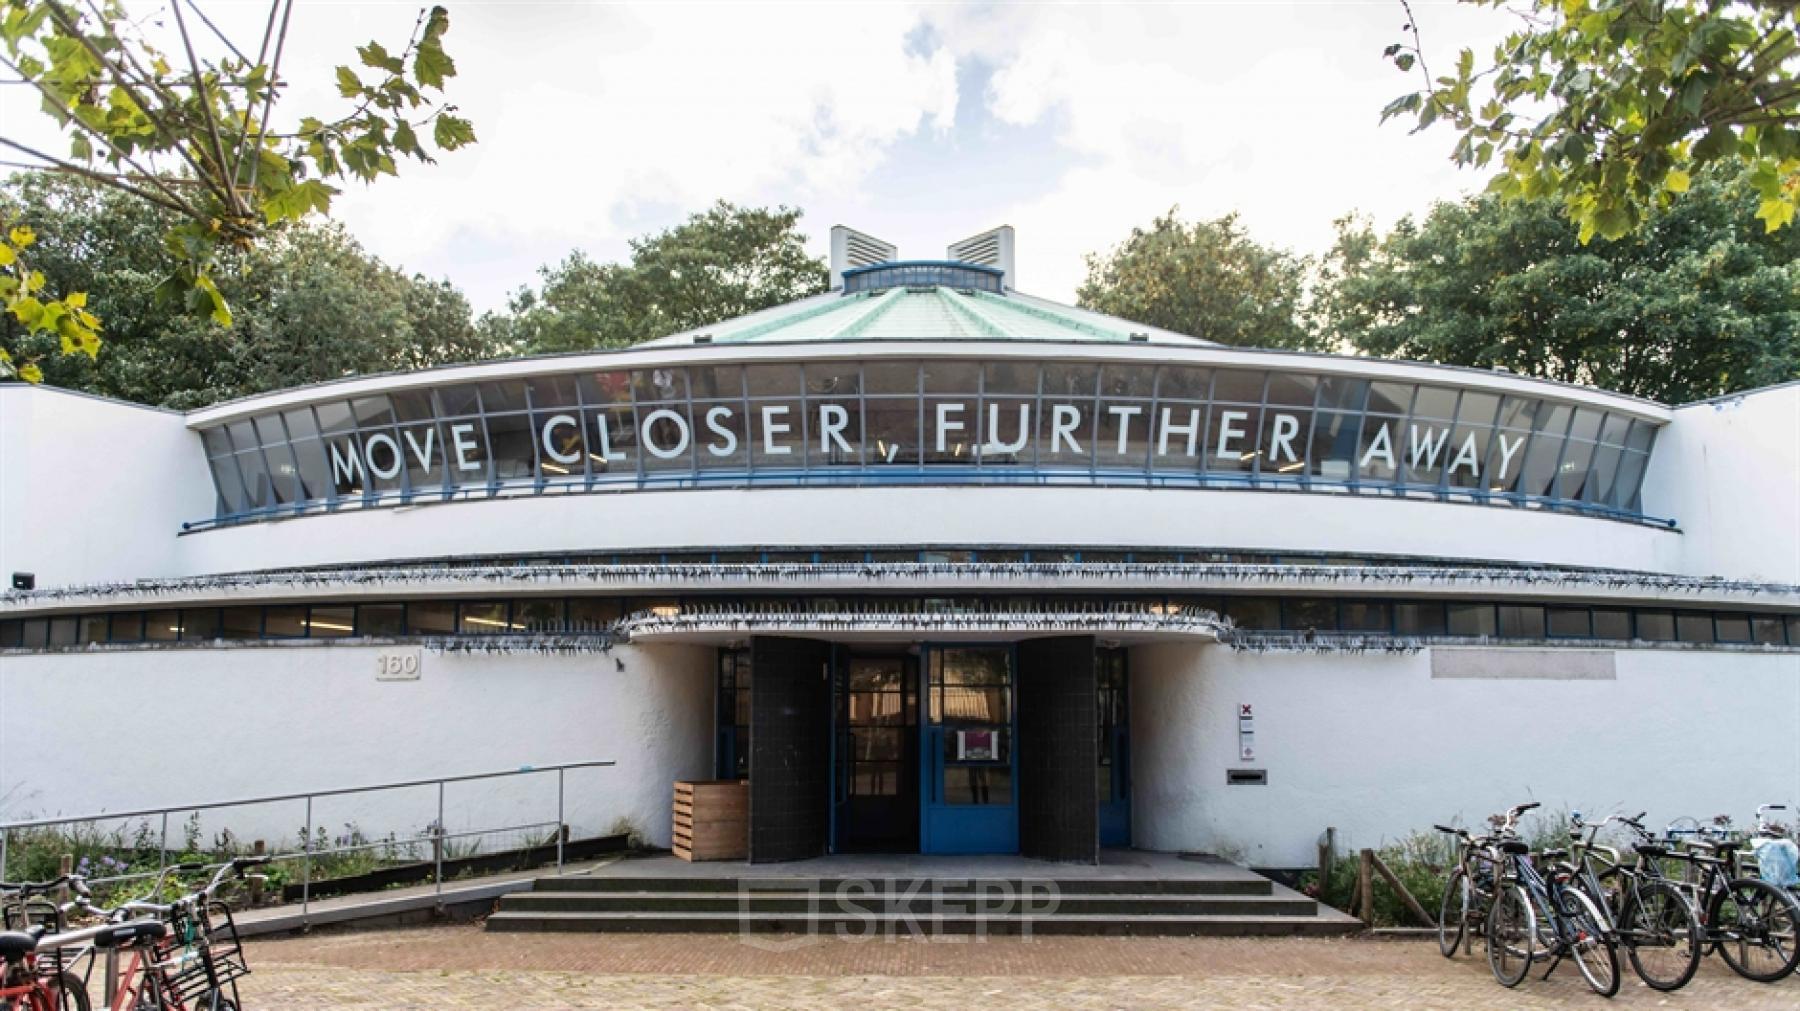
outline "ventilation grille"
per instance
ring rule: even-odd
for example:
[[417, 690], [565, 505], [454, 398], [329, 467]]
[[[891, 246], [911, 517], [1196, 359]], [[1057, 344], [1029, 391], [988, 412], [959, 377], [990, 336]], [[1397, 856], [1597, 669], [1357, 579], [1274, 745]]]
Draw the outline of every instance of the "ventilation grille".
[[898, 255], [898, 246], [840, 225], [831, 228], [831, 286], [838, 289], [844, 285], [844, 271], [895, 261]]
[[950, 260], [995, 268], [1002, 272], [1002, 283], [1005, 288], [1016, 288], [1014, 257], [1014, 234], [1011, 226], [1003, 226], [949, 245], [945, 257]]

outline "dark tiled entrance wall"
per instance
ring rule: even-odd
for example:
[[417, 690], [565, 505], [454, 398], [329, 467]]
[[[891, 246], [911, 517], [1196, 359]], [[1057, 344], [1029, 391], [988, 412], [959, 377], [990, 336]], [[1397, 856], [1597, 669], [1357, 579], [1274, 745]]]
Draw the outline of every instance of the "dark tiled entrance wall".
[[1098, 759], [1095, 640], [1091, 635], [1026, 640], [1018, 645], [1018, 688], [1019, 838], [1022, 855], [1048, 860], [1093, 863], [1098, 861], [1098, 802], [1093, 780]]
[[751, 692], [750, 779], [750, 861], [757, 862], [796, 860], [825, 854], [829, 828], [830, 718], [829, 643], [805, 639], [759, 636], [751, 639], [752, 663], [755, 672]]

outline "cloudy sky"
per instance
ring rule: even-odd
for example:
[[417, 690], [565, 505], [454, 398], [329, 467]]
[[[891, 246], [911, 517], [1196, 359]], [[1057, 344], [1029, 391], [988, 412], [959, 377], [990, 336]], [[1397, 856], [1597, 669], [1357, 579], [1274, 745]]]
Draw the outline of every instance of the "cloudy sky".
[[[1402, 124], [1378, 125], [1378, 110], [1409, 83], [1380, 57], [1405, 20], [1398, 0], [1078, 5], [449, 2], [453, 25], [446, 44], [459, 69], [448, 96], [475, 124], [480, 144], [367, 188], [352, 183], [334, 213], [382, 258], [461, 285], [478, 310], [497, 307], [541, 265], [580, 247], [599, 259], [623, 258], [628, 238], [667, 227], [715, 200], [800, 206], [813, 248], [823, 254], [829, 227], [840, 222], [898, 243], [903, 256], [938, 257], [949, 242], [1005, 222], [1018, 229], [1020, 288], [1071, 301], [1088, 252], [1105, 249], [1176, 203], [1190, 218], [1238, 211], [1259, 240], [1311, 253], [1328, 247], [1335, 217], [1359, 209], [1382, 225], [1482, 183], [1448, 163], [1449, 132], [1410, 137]], [[337, 109], [332, 69], [371, 37], [397, 51], [414, 23], [419, 3], [299, 1], [284, 62], [289, 116]], [[1485, 49], [1508, 28], [1502, 13], [1415, 0], [1429, 54], [1448, 64], [1463, 44]], [[241, 43], [258, 38], [267, 0], [201, 0], [201, 7]], [[0, 125], [10, 136], [37, 132], [29, 97], [10, 87], [0, 98]]]

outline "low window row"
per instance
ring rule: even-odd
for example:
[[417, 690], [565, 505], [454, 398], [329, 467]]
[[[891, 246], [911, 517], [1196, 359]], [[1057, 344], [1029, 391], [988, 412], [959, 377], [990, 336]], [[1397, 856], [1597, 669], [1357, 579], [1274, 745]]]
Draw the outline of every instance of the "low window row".
[[1800, 614], [1792, 613], [1438, 600], [1402, 600], [1255, 596], [1123, 595], [1106, 598], [1010, 595], [978, 597], [849, 597], [743, 598], [708, 596], [680, 598], [577, 597], [269, 605], [116, 611], [0, 621], [0, 648], [52, 648], [87, 644], [270, 639], [329, 639], [355, 637], [526, 635], [586, 635], [606, 633], [622, 615], [648, 610], [671, 615], [689, 607], [718, 611], [739, 608], [799, 614], [849, 611], [929, 613], [983, 613], [1123, 609], [1171, 613], [1189, 609], [1216, 611], [1248, 631], [1536, 640], [1567, 639], [1800, 646]]

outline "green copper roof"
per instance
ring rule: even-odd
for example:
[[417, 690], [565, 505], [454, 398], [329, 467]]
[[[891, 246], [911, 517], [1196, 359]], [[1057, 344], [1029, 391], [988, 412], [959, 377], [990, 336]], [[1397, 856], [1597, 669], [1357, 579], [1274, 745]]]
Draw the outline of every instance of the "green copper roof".
[[640, 347], [687, 345], [706, 341], [723, 344], [842, 340], [1033, 340], [1093, 342], [1127, 342], [1133, 338], [1204, 345], [1212, 342], [1010, 291], [1001, 294], [942, 286], [898, 287], [850, 294], [834, 291], [705, 327], [650, 341]]

